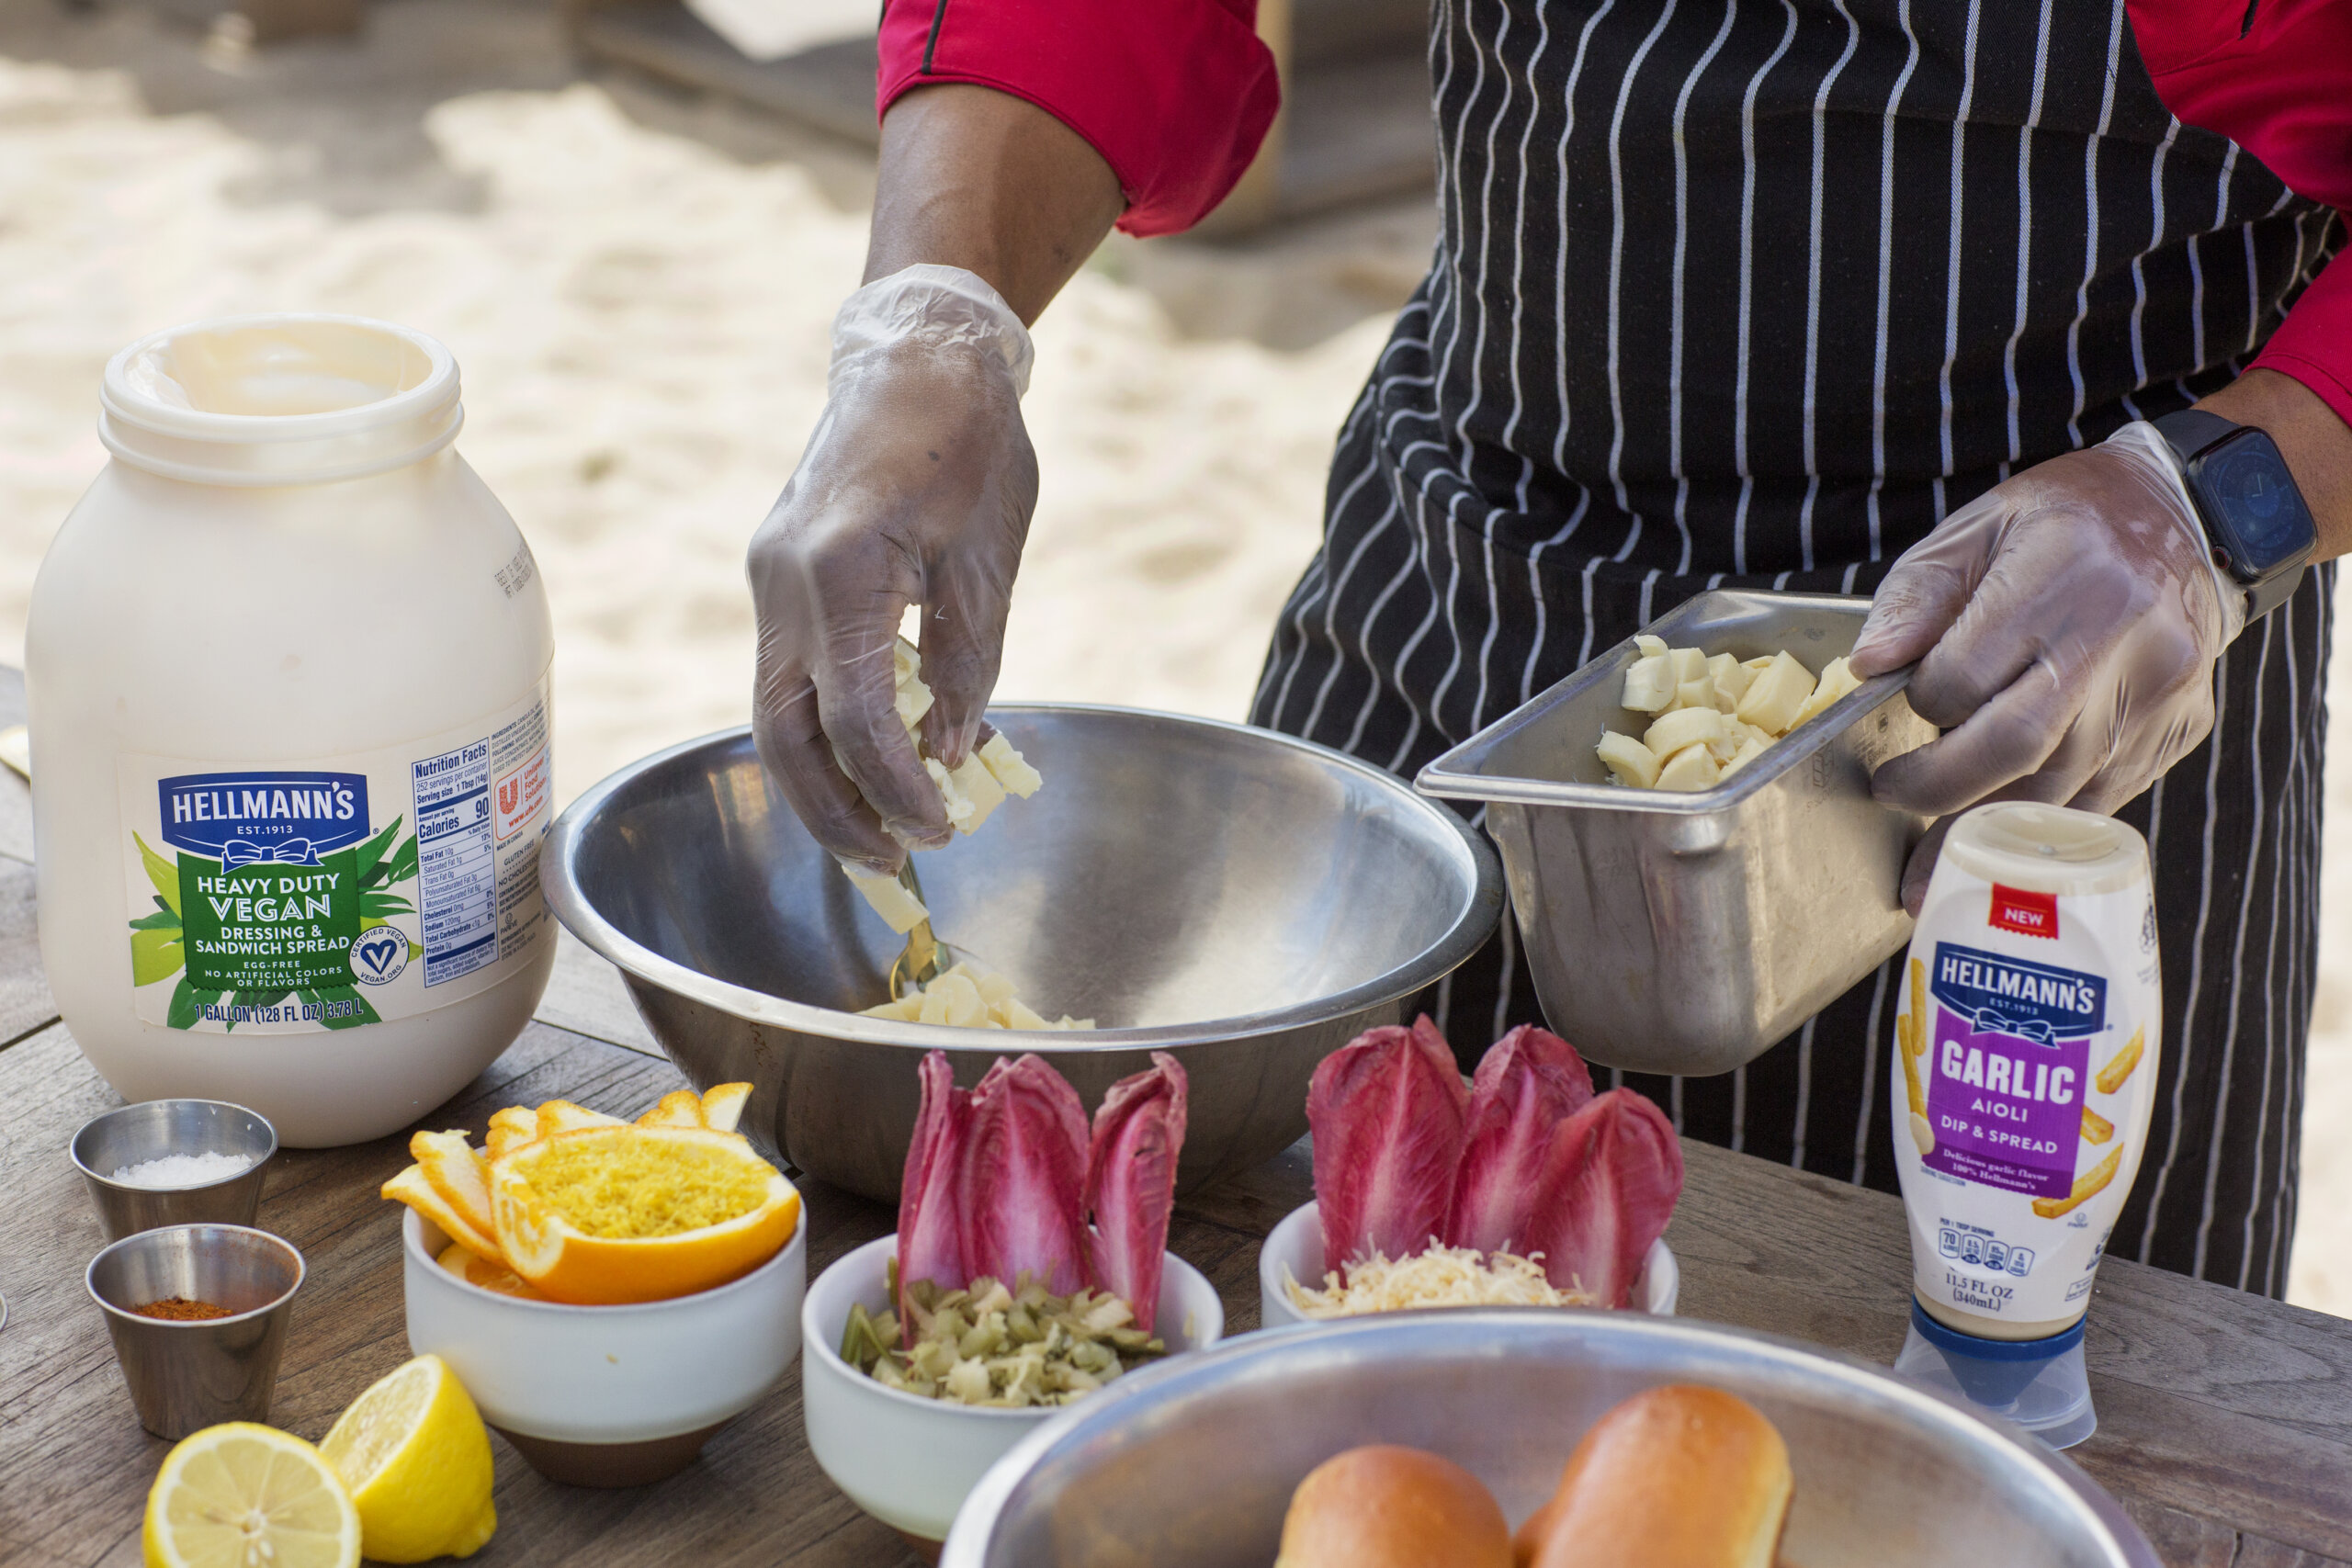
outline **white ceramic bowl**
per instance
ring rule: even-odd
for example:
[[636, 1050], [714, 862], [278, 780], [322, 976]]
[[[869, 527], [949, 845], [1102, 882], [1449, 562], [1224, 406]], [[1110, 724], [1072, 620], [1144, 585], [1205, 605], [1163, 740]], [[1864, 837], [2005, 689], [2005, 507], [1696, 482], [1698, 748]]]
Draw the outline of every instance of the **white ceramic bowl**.
[[[808, 1291], [802, 1310], [804, 1421], [808, 1446], [826, 1472], [861, 1508], [907, 1535], [931, 1541], [943, 1541], [965, 1496], [997, 1459], [1065, 1407], [1017, 1410], [978, 1408], [920, 1397], [886, 1387], [843, 1361], [837, 1351], [854, 1303], [877, 1314], [890, 1306], [886, 1270], [897, 1245], [893, 1235], [857, 1248], [825, 1270]], [[1213, 1345], [1223, 1336], [1224, 1310], [1216, 1291], [1198, 1271], [1170, 1253], [1166, 1258], [1155, 1328], [1172, 1354]]]
[[755, 1404], [780, 1380], [799, 1349], [801, 1301], [806, 1292], [806, 1206], [791, 1238], [774, 1258], [731, 1282], [691, 1295], [644, 1303], [586, 1306], [529, 1301], [490, 1292], [459, 1280], [435, 1262], [447, 1239], [412, 1210], [403, 1218], [403, 1275], [407, 1335], [413, 1353], [437, 1353], [451, 1366], [482, 1414], [542, 1474], [578, 1485], [637, 1485], [684, 1469], [718, 1428]]
[[[1318, 1286], [1324, 1275], [1324, 1241], [1317, 1203], [1310, 1201], [1286, 1216], [1262, 1243], [1259, 1265], [1261, 1327], [1278, 1328], [1309, 1321], [1295, 1310], [1283, 1289], [1284, 1268], [1301, 1282]], [[1634, 1291], [1634, 1304], [1641, 1311], [1662, 1317], [1673, 1315], [1679, 1294], [1679, 1265], [1662, 1238], [1651, 1247]]]

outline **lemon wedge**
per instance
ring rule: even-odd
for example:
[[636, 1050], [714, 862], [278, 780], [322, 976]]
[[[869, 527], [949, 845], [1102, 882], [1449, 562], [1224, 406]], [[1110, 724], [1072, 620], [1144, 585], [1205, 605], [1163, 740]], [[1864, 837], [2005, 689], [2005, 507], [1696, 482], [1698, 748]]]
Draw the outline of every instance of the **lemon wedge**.
[[369, 1387], [343, 1414], [322, 1440], [319, 1451], [351, 1492], [368, 1558], [404, 1564], [443, 1556], [469, 1557], [491, 1539], [497, 1525], [492, 1498], [493, 1469], [488, 1435], [472, 1400], [440, 1357], [428, 1354], [412, 1359]]
[[356, 1568], [362, 1555], [361, 1518], [345, 1484], [317, 1449], [293, 1435], [248, 1422], [208, 1427], [182, 1440], [167, 1454], [148, 1495], [141, 1536], [145, 1568]]

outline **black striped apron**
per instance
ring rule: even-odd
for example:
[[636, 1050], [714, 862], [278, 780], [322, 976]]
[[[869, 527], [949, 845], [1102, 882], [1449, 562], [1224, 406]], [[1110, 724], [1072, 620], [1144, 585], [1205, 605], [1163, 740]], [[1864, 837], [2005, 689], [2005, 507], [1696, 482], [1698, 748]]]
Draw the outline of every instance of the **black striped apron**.
[[[2332, 248], [2331, 221], [2230, 142], [2172, 119], [2140, 64], [2120, 0], [1437, 0], [1430, 55], [1442, 155], [1439, 251], [1340, 435], [1323, 547], [1284, 609], [1254, 705], [1256, 721], [1342, 748], [1406, 775], [1692, 593], [1722, 583], [1865, 592], [1946, 512], [2021, 468], [2188, 402], [2232, 378]], [[2114, 1245], [2151, 1263], [2272, 1294], [2282, 1290], [2294, 1220], [2303, 1052], [2312, 993], [2330, 572], [2321, 571], [2222, 659], [2214, 736], [2122, 813], [2153, 840], [2163, 923], [2168, 1050], [2150, 1149]], [[1635, 1079], [1690, 1135], [1880, 1189], [1894, 1185], [1883, 1083], [1895, 988], [1882, 972], [1746, 1069], [1716, 1079]], [[1429, 1002], [1466, 1062], [1510, 1024], [1540, 1017], [1509, 915], [1497, 939]]]

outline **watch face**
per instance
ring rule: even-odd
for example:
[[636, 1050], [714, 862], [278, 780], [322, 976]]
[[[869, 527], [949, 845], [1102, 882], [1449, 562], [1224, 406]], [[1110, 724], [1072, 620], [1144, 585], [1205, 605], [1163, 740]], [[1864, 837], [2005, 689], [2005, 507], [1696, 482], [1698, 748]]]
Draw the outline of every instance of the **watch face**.
[[2193, 459], [2191, 479], [2208, 509], [2208, 521], [2226, 536], [2219, 539], [2239, 574], [2251, 580], [2308, 553], [2315, 542], [2315, 527], [2280, 454], [2267, 434], [2248, 428], [2237, 432]]

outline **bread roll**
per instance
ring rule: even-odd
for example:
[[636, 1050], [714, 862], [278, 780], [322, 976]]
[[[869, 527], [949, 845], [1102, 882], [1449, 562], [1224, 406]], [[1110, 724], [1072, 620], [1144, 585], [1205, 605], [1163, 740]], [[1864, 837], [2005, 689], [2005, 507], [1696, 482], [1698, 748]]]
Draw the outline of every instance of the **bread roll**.
[[1573, 1451], [1555, 1495], [1522, 1526], [1515, 1545], [1521, 1568], [1772, 1568], [1793, 1483], [1787, 1450], [1776, 1429], [1758, 1411], [1733, 1395], [1705, 1387], [1665, 1385], [1620, 1403], [1595, 1425]]
[[1407, 1447], [1381, 1445], [1346, 1450], [1319, 1465], [1295, 1489], [1285, 1518], [1276, 1568], [1512, 1568], [1512, 1545], [1509, 1526], [1498, 1504], [1474, 1475], [1439, 1456]]

